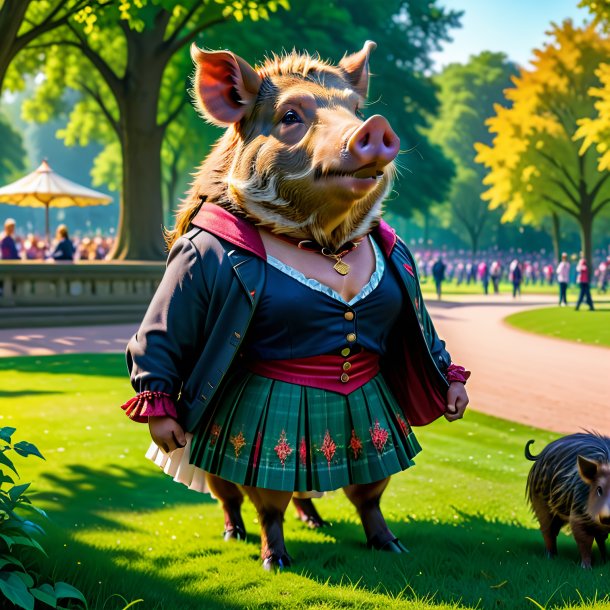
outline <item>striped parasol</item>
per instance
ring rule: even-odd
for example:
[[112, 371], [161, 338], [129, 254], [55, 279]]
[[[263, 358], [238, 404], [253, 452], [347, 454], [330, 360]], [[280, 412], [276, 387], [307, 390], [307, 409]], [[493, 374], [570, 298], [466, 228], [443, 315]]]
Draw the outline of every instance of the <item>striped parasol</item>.
[[70, 207], [75, 206], [82, 207], [94, 205], [103, 205], [111, 203], [112, 199], [103, 193], [93, 190], [66, 179], [53, 171], [45, 159], [35, 171], [20, 179], [10, 184], [0, 188], [0, 203], [14, 204], [22, 206], [35, 207], [45, 207], [45, 228], [47, 243], [49, 239], [49, 207]]

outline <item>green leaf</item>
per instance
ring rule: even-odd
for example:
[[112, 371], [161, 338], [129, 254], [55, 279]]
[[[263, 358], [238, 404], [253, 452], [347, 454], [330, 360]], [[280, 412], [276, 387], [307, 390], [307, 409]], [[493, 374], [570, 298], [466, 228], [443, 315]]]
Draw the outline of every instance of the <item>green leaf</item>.
[[35, 600], [32, 594], [28, 590], [26, 586], [16, 572], [0, 572], [0, 590], [8, 600], [18, 607], [27, 610], [34, 610], [34, 606]]
[[31, 594], [37, 599], [53, 608], [57, 608], [57, 599], [54, 590], [50, 585], [45, 583], [41, 585], [37, 588], [30, 589]]
[[34, 586], [34, 579], [26, 572], [16, 571], [15, 574], [24, 582], [25, 586], [29, 589], [29, 588]]
[[4, 540], [9, 550], [10, 551], [14, 543], [14, 542], [13, 538], [4, 534], [0, 534], [0, 539]]
[[26, 484], [17, 485], [11, 488], [8, 493], [11, 499], [16, 502], [19, 497], [25, 492], [30, 485], [30, 483], [24, 483]]
[[25, 572], [25, 568], [21, 562], [16, 558], [10, 555], [0, 555], [0, 570], [7, 565], [14, 565], [20, 567]]
[[8, 443], [11, 443], [11, 438], [12, 434], [16, 431], [16, 428], [10, 427], [3, 427], [1, 428], [0, 429], [0, 440], [2, 440]]
[[14, 474], [18, 474], [16, 469], [12, 461], [7, 457], [6, 456], [4, 452], [0, 451], [0, 465], [3, 464], [8, 467], [16, 473]]
[[12, 536], [13, 542], [14, 545], [28, 546], [36, 549], [43, 553], [46, 557], [46, 553], [40, 544], [35, 540], [29, 536]]
[[42, 509], [31, 504], [24, 504], [19, 507], [20, 510], [32, 510], [46, 519], [48, 519], [48, 516], [46, 512]]
[[45, 459], [36, 446], [31, 443], [25, 441], [21, 441], [13, 446], [14, 451], [23, 457], [28, 457], [29, 455], [33, 455], [42, 459]]
[[13, 484], [14, 482], [14, 480], [8, 475], [1, 472], [0, 473], [0, 486], [5, 483], [9, 483]]
[[69, 598], [76, 599], [82, 602], [85, 606], [85, 608], [89, 608], [88, 607], [86, 600], [81, 592], [70, 584], [63, 582], [55, 582], [55, 594], [57, 599], [64, 598]]

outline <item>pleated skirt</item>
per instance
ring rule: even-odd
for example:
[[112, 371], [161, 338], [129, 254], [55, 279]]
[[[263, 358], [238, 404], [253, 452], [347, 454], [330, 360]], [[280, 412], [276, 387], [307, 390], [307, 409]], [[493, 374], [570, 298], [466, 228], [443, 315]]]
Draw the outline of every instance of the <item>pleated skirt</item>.
[[348, 395], [271, 379], [240, 369], [224, 382], [211, 413], [193, 434], [189, 444], [189, 462], [191, 466], [238, 484], [275, 490], [296, 492], [333, 490], [352, 484], [372, 483], [409, 468], [421, 448], [394, 397], [380, 374]]

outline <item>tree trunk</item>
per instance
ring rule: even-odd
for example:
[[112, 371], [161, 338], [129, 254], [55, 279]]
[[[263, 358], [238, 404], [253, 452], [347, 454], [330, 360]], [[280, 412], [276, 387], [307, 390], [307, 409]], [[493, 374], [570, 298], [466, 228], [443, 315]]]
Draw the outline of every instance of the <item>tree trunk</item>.
[[159, 16], [157, 26], [153, 30], [142, 33], [135, 33], [125, 27], [128, 49], [128, 62], [118, 102], [120, 114], [119, 133], [122, 149], [122, 195], [116, 243], [110, 255], [111, 259], [132, 260], [162, 260], [166, 257], [163, 235], [163, 209], [161, 152], [165, 126], [158, 125], [157, 118], [161, 83], [167, 60], [156, 53], [163, 36], [163, 23]]
[[551, 236], [552, 240], [554, 255], [556, 261], [560, 260], [561, 251], [560, 244], [561, 237], [560, 232], [560, 223], [561, 219], [558, 213], [553, 211], [551, 214], [552, 218]]
[[0, 9], [0, 92], [2, 87], [7, 70], [17, 51], [15, 44], [18, 32], [22, 24], [29, 5], [32, 0], [6, 0]]
[[132, 127], [124, 130], [122, 137], [123, 141], [122, 186], [120, 212], [116, 243], [111, 254], [111, 259], [130, 260], [162, 260], [165, 256], [163, 233], [163, 211], [161, 181], [161, 153], [162, 135], [155, 129], [145, 134]]

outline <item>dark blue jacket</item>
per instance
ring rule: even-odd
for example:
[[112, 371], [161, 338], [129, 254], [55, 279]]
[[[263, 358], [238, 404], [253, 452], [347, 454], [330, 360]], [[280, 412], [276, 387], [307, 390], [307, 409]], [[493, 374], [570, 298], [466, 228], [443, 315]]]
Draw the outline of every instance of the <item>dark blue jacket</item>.
[[[133, 387], [138, 392], [150, 390], [169, 393], [175, 398], [180, 422], [186, 430], [193, 430], [210, 404], [239, 352], [265, 282], [266, 264], [263, 244], [255, 226], [212, 204], [204, 204], [194, 221], [192, 229], [176, 241], [170, 252], [166, 271], [138, 331], [127, 346], [127, 360]], [[381, 371], [412, 425], [424, 425], [445, 413], [448, 383], [445, 374], [452, 360], [438, 336], [424, 306], [413, 259], [408, 249], [383, 220], [375, 234], [387, 258], [399, 275], [404, 292], [404, 313], [392, 332], [387, 352], [381, 362]]]

